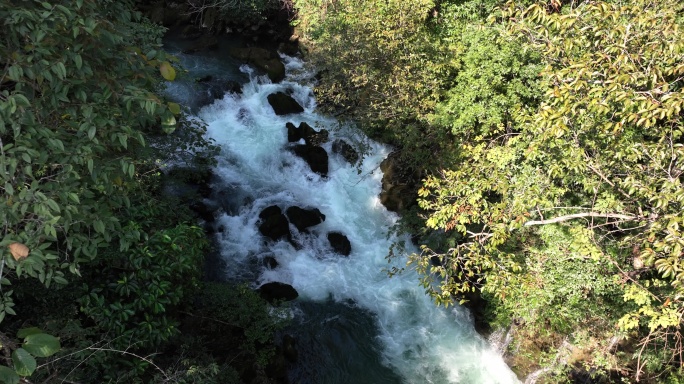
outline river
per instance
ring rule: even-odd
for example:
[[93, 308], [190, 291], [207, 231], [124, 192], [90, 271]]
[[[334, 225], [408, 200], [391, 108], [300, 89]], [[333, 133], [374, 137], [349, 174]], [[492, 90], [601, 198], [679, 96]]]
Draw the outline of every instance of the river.
[[[183, 55], [178, 45], [167, 43], [167, 49], [178, 57], [189, 72], [186, 79], [169, 84], [167, 94], [187, 106], [207, 124], [209, 136], [222, 148], [215, 174], [220, 178], [213, 186], [225, 200], [219, 202], [225, 209], [216, 222], [221, 231], [216, 234], [221, 256], [226, 261], [225, 280], [248, 281], [255, 287], [272, 280], [289, 284], [298, 291], [300, 297], [291, 303], [293, 326], [290, 332], [296, 340], [299, 360], [288, 369], [291, 383], [341, 384], [422, 383], [504, 384], [519, 382], [501, 357], [474, 329], [469, 311], [461, 307], [437, 308], [419, 285], [417, 275], [411, 270], [389, 279], [386, 270], [393, 266], [385, 258], [391, 245], [401, 239], [387, 234], [399, 217], [385, 209], [378, 200], [382, 175], [378, 164], [392, 151], [389, 147], [364, 138], [355, 128], [318, 113], [312, 89], [312, 75], [299, 58], [283, 57], [288, 75], [282, 83], [273, 84], [265, 77], [257, 76], [252, 69], [221, 55]], [[302, 233], [291, 227], [296, 246], [285, 240], [274, 242], [266, 239], [258, 230], [260, 211], [273, 204], [285, 209], [290, 206], [320, 209], [326, 220]], [[288, 149], [286, 122], [298, 125], [304, 121], [317, 130], [330, 130], [330, 141], [323, 145], [329, 155], [329, 170], [327, 178], [313, 173], [307, 164]], [[202, 97], [192, 79], [207, 75], [242, 82], [242, 94], [229, 94], [200, 109], [197, 104]], [[352, 166], [331, 151], [331, 141], [340, 138], [350, 143], [363, 143], [370, 151], [359, 167]], [[279, 91], [290, 93], [304, 108], [304, 113], [277, 117], [267, 101], [267, 95]], [[333, 252], [326, 236], [331, 231], [344, 233], [351, 243], [351, 255], [344, 257]], [[279, 265], [271, 269], [264, 260], [272, 256]], [[392, 261], [399, 267], [403, 258], [399, 256]]]

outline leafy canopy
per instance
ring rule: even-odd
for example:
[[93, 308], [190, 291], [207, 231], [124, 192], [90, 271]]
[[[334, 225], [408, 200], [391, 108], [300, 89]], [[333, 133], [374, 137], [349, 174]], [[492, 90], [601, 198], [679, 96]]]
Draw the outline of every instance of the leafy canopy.
[[[5, 199], [0, 210], [2, 263], [0, 284], [4, 287], [0, 301], [0, 321], [8, 314], [14, 314], [10, 284], [17, 279], [27, 277], [36, 278], [47, 286], [67, 283], [67, 273], [78, 275], [82, 264], [94, 260], [99, 250], [114, 238], [119, 238], [121, 251], [130, 246], [126, 236], [117, 236], [122, 230], [115, 213], [129, 206], [136, 173], [143, 164], [139, 155], [146, 145], [144, 134], [160, 125], [169, 132], [175, 128], [176, 121], [171, 109], [153, 91], [163, 75], [168, 78], [170, 65], [160, 46], [161, 29], [142, 22], [140, 14], [132, 11], [129, 1], [78, 1], [74, 3], [3, 0], [0, 4], [0, 68], [0, 188]], [[28, 254], [20, 256], [7, 250], [13, 244], [24, 247]]]

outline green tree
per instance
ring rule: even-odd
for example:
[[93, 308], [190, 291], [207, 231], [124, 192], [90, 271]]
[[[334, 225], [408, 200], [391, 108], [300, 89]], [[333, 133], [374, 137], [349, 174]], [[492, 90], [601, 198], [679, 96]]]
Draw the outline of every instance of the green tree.
[[[597, 338], [605, 340], [614, 334], [610, 326], [618, 324], [620, 333], [641, 339], [633, 368], [637, 379], [643, 376], [646, 352], [668, 350], [670, 355], [660, 355], [649, 369], [649, 375], [666, 368], [671, 358], [681, 356], [680, 330], [684, 304], [681, 299], [684, 274], [680, 262], [683, 242], [681, 237], [683, 189], [682, 92], [684, 40], [680, 31], [682, 6], [678, 1], [635, 1], [628, 4], [592, 1], [522, 7], [511, 1], [497, 17], [507, 24], [513, 38], [524, 38], [528, 47], [540, 53], [545, 67], [541, 73], [547, 91], [537, 109], [515, 111], [511, 127], [496, 138], [481, 136], [460, 143], [461, 165], [426, 178], [419, 205], [430, 213], [426, 224], [431, 228], [457, 232], [457, 240], [448, 248], [434, 250], [427, 248], [413, 259], [425, 275], [424, 285], [441, 303], [449, 303], [455, 295], [478, 289], [503, 304], [499, 306], [519, 315], [538, 305], [541, 296], [564, 298], [575, 309], [584, 307], [575, 298], [579, 293], [607, 312], [601, 327], [591, 330]], [[538, 324], [548, 318], [565, 321], [561, 309], [548, 300], [534, 312]], [[580, 279], [565, 279], [577, 292], [569, 294], [553, 276], [585, 276]], [[589, 312], [584, 319], [574, 319], [568, 324], [572, 330], [590, 318]], [[615, 303], [620, 296], [626, 303]]]
[[444, 46], [434, 43], [440, 37], [433, 35], [434, 25], [427, 21], [434, 4], [431, 0], [409, 1], [341, 1], [297, 0], [296, 4], [299, 16], [297, 30], [305, 41], [310, 43], [310, 60], [316, 67], [321, 68], [321, 82], [316, 88], [316, 95], [322, 106], [332, 113], [354, 120], [360, 124], [365, 132], [388, 143], [400, 145], [413, 164], [430, 159], [440, 144], [437, 133], [430, 130], [428, 118], [451, 78], [454, 64]]
[[68, 274], [78, 276], [83, 264], [96, 259], [99, 251], [114, 238], [120, 239], [122, 248], [127, 248], [129, 238], [121, 233], [123, 229], [116, 212], [131, 206], [129, 195], [135, 187], [135, 176], [144, 161], [139, 155], [146, 145], [144, 134], [161, 126], [170, 132], [176, 127], [173, 112], [179, 113], [177, 105], [164, 103], [153, 91], [163, 76], [172, 80], [176, 73], [160, 49], [161, 29], [144, 22], [139, 13], [132, 11], [130, 2], [110, 1], [43, 2], [5, 0], [0, 3], [0, 68], [0, 187], [5, 198], [0, 209], [2, 259], [0, 263], [0, 283], [3, 287], [0, 305], [0, 321], [8, 314], [14, 314], [11, 285], [18, 279], [29, 277], [38, 279], [47, 286], [67, 283]]

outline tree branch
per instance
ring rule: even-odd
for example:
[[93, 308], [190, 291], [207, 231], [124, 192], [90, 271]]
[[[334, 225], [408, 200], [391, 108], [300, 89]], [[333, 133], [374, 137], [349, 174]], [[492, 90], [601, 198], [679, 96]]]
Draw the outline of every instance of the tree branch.
[[579, 213], [560, 216], [554, 218], [543, 220], [534, 220], [526, 222], [523, 226], [529, 226], [550, 224], [568, 221], [573, 219], [589, 217], [608, 218], [620, 219], [624, 221], [629, 221], [638, 219], [640, 217], [636, 216], [623, 214], [611, 213], [587, 212], [582, 212], [584, 213]]

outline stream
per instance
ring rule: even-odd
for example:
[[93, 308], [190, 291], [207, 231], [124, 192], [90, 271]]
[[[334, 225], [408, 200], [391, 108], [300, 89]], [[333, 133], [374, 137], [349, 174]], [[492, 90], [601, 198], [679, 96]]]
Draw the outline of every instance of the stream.
[[[224, 209], [217, 219], [217, 241], [226, 266], [224, 280], [248, 282], [255, 287], [273, 281], [290, 284], [300, 295], [290, 304], [293, 325], [288, 333], [295, 337], [299, 359], [288, 368], [290, 383], [342, 384], [421, 383], [505, 384], [519, 382], [497, 351], [475, 332], [469, 312], [458, 306], [447, 309], [436, 307], [420, 286], [416, 273], [410, 270], [389, 279], [386, 270], [392, 267], [385, 258], [392, 243], [403, 239], [388, 235], [389, 229], [398, 219], [397, 215], [386, 210], [379, 201], [382, 175], [378, 165], [391, 152], [391, 148], [366, 138], [353, 127], [318, 113], [312, 89], [313, 77], [300, 59], [283, 56], [287, 75], [283, 82], [274, 84], [247, 66], [221, 55], [186, 55], [181, 53], [182, 45], [166, 41], [166, 50], [177, 56], [188, 71], [186, 79], [167, 84], [167, 95], [187, 107], [208, 125], [207, 135], [222, 147], [215, 173], [218, 177], [213, 188], [222, 199], [216, 202]], [[289, 206], [318, 209], [326, 216], [324, 221], [301, 232], [290, 224], [293, 241], [268, 239], [259, 232], [260, 212], [273, 204], [285, 210]], [[307, 163], [290, 151], [285, 125], [290, 122], [297, 126], [304, 121], [317, 130], [328, 129], [331, 139], [322, 146], [330, 157], [327, 177], [313, 173]], [[200, 100], [204, 98], [193, 79], [206, 76], [242, 83], [242, 94], [227, 93], [209, 105], [199, 108]], [[370, 150], [360, 166], [352, 166], [331, 148], [334, 139], [341, 139], [353, 145], [362, 143]], [[280, 91], [288, 93], [305, 109], [303, 113], [277, 116], [267, 101], [267, 95]], [[327, 237], [328, 232], [339, 232], [347, 237], [351, 245], [351, 255], [343, 256], [333, 251]], [[393, 259], [397, 267], [404, 267], [400, 256]], [[266, 260], [277, 260], [275, 267]]]

